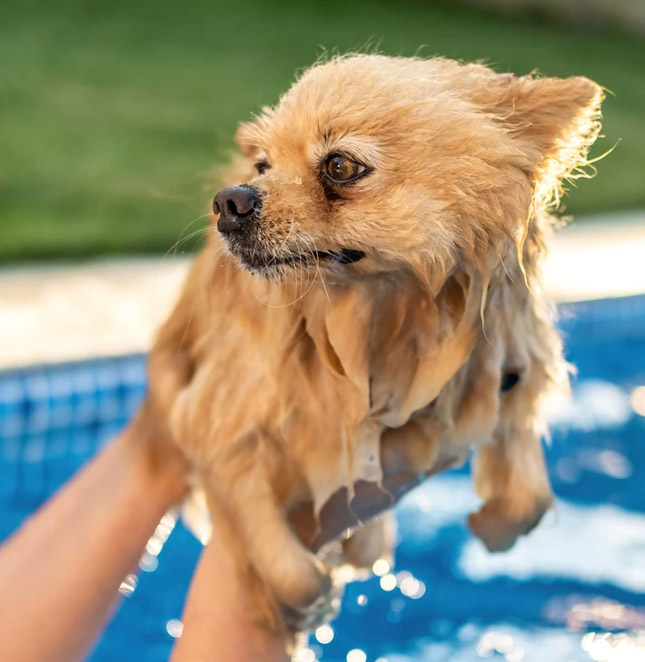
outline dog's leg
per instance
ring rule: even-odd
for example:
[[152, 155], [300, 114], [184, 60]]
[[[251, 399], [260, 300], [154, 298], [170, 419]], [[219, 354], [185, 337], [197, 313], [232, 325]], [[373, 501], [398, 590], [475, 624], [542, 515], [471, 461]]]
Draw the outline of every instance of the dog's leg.
[[208, 508], [213, 524], [213, 537], [217, 537], [216, 544], [223, 545], [232, 559], [243, 594], [248, 600], [248, 606], [251, 616], [250, 620], [268, 627], [273, 630], [278, 631], [282, 629], [283, 625], [275, 595], [261, 578], [256, 570], [249, 560], [246, 541], [240, 534], [232, 515], [228, 503], [217, 496], [207, 492], [207, 500]]
[[434, 420], [425, 417], [421, 419], [410, 421], [400, 428], [384, 430], [381, 440], [381, 458], [384, 476], [400, 475], [415, 478], [430, 471], [438, 460], [440, 449], [440, 428]]
[[330, 579], [323, 565], [298, 539], [290, 527], [283, 509], [276, 499], [259, 446], [262, 440], [252, 439], [244, 442], [244, 451], [238, 453], [223, 466], [222, 461], [228, 458], [219, 458], [217, 464], [207, 477], [206, 485], [216, 499], [224, 500], [247, 548], [248, 557], [261, 579], [270, 589], [277, 598], [278, 602], [294, 609], [302, 609], [310, 605], [323, 593], [329, 589]]
[[381, 558], [392, 558], [392, 529], [394, 523], [388, 514], [375, 519], [363, 525], [343, 541], [343, 560], [358, 569], [371, 569], [374, 563]]
[[282, 604], [295, 609], [301, 609], [310, 605], [326, 590], [329, 581], [324, 568], [317, 558], [301, 544], [290, 528], [281, 509], [275, 501], [275, 497], [265, 476], [259, 471], [254, 471], [251, 475], [241, 478], [233, 488], [230, 496], [249, 548], [249, 555], [262, 580], [266, 582]]
[[479, 537], [490, 551], [504, 551], [510, 548], [518, 537], [531, 531], [552, 504], [552, 495], [548, 481], [539, 437], [530, 431], [516, 431], [515, 437], [497, 439], [479, 450], [474, 465], [475, 482], [478, 493], [484, 500], [483, 508], [469, 516], [469, 524], [474, 534]]
[[476, 453], [473, 465], [473, 473], [476, 490], [485, 503], [480, 510], [470, 516], [469, 523], [472, 530], [491, 551], [502, 551], [510, 548], [518, 537], [532, 530], [552, 503], [552, 494], [545, 465], [537, 413], [537, 403], [545, 387], [546, 371], [542, 364], [534, 360], [529, 368], [520, 377], [520, 381], [507, 392], [500, 394], [500, 408], [498, 422], [491, 442], [482, 445]]

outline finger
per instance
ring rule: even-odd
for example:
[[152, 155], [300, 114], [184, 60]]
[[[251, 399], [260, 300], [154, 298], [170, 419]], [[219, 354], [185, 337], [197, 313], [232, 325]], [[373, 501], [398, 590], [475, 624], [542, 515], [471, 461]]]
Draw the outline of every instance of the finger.
[[419, 484], [419, 477], [409, 474], [399, 474], [385, 478], [382, 484], [364, 481], [358, 481], [354, 487], [354, 494], [350, 497], [347, 488], [340, 489], [329, 499], [320, 511], [320, 529], [311, 543], [311, 547], [316, 550], [329, 541], [342, 537], [358, 527], [368, 522], [382, 512], [394, 506], [400, 497], [414, 487]]
[[332, 540], [347, 536], [350, 532], [396, 504], [403, 496], [426, 478], [453, 467], [463, 461], [463, 456], [454, 456], [440, 459], [428, 472], [420, 476], [408, 470], [390, 471], [393, 467], [384, 467], [384, 477], [382, 483], [359, 481], [355, 484], [352, 496], [345, 486], [334, 493], [316, 516], [311, 502], [301, 505], [290, 513], [290, 522], [294, 530], [302, 542], [315, 551]]

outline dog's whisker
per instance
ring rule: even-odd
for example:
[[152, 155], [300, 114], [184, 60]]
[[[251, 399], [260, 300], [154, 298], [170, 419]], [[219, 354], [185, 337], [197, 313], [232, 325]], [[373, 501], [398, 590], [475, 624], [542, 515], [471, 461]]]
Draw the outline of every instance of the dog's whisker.
[[[319, 258], [316, 249], [315, 242], [311, 236], [303, 233], [299, 233], [300, 238], [307, 246], [309, 251], [314, 258], [315, 264], [318, 265], [319, 263]], [[309, 280], [310, 274], [310, 270], [306, 268], [307, 278], [307, 289], [303, 296], [307, 294], [311, 289], [315, 283], [315, 276], [312, 275], [311, 280], [311, 285]]]
[[329, 305], [333, 308], [333, 304], [326, 284], [322, 269], [320, 267], [318, 262], [316, 266], [318, 273], [320, 277], [321, 284]]
[[168, 250], [164, 255], [162, 259], [166, 259], [171, 254], [176, 255], [180, 247], [188, 242], [192, 239], [201, 235], [206, 235], [211, 227], [207, 226], [196, 230], [176, 241]]
[[[168, 250], [164, 255], [162, 259], [166, 258], [174, 251], [175, 254], [180, 245], [191, 239], [193, 236], [197, 236], [194, 232], [187, 236], [183, 234], [195, 223], [209, 217], [211, 213], [205, 213], [191, 220], [182, 230], [177, 240]], [[204, 228], [200, 228], [198, 232], [204, 232], [208, 231], [209, 225]]]
[[289, 240], [295, 226], [294, 221], [293, 219], [289, 219], [289, 228], [286, 236], [282, 241], [277, 250], [277, 253], [280, 253]]
[[[311, 274], [307, 273], [307, 280], [305, 284], [305, 273], [309, 270], [296, 267], [294, 276], [296, 285], [296, 296], [293, 300], [283, 304], [278, 305], [264, 304], [271, 308], [284, 308], [293, 307], [307, 296], [316, 283], [315, 277], [311, 278]], [[312, 244], [313, 239], [309, 236], [306, 236], [299, 232], [296, 232], [295, 238], [300, 240], [309, 248]], [[315, 256], [316, 253], [311, 254]], [[315, 247], [315, 243], [312, 245]]]
[[311, 235], [306, 235], [306, 237], [303, 235], [302, 237], [305, 242], [310, 241], [312, 247], [311, 252], [314, 257], [314, 261], [316, 272], [320, 278], [321, 285], [330, 306], [332, 306], [332, 304], [328, 289], [325, 281], [322, 269], [320, 267], [320, 253], [317, 248], [315, 240]]

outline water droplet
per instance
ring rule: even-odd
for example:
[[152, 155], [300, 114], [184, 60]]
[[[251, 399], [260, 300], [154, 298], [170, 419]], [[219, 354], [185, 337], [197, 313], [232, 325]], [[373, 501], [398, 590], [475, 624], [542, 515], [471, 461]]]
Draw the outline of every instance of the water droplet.
[[166, 627], [167, 632], [170, 636], [174, 638], [178, 638], [182, 636], [183, 630], [183, 624], [180, 620], [176, 619], [172, 619], [167, 622]]
[[364, 651], [360, 649], [352, 649], [347, 653], [346, 658], [346, 662], [366, 662], [367, 657]]
[[637, 414], [641, 416], [645, 416], [645, 386], [639, 386], [634, 389], [631, 394], [630, 399], [632, 407]]
[[293, 658], [294, 662], [315, 662], [316, 658], [314, 651], [309, 648], [304, 648], [299, 650]]
[[123, 581], [120, 586], [118, 590], [120, 594], [127, 597], [133, 594], [136, 588], [138, 580], [137, 576], [133, 574], [128, 574]]
[[382, 590], [387, 591], [391, 591], [395, 589], [397, 585], [396, 577], [392, 574], [387, 574], [380, 578], [380, 585]]
[[384, 559], [379, 559], [374, 562], [372, 569], [374, 574], [377, 576], [382, 576], [387, 574], [390, 570], [390, 565], [388, 561]]
[[154, 572], [158, 568], [159, 562], [157, 556], [150, 554], [146, 551], [142, 556], [139, 562], [139, 566], [143, 571], [148, 572]]
[[334, 632], [332, 627], [328, 625], [322, 625], [316, 629], [315, 633], [315, 637], [319, 643], [324, 644], [328, 644], [333, 640], [334, 636]]

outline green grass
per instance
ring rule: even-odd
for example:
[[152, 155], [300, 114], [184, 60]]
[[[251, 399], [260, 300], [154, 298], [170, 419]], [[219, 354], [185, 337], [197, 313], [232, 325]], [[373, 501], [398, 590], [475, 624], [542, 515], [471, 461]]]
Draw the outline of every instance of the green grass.
[[86, 256], [105, 253], [167, 252], [188, 224], [205, 212], [213, 192], [214, 170], [230, 153], [235, 125], [264, 104], [274, 102], [293, 80], [295, 71], [311, 63], [325, 48], [343, 51], [377, 44], [384, 52], [398, 54], [437, 54], [469, 60], [483, 58], [500, 70], [525, 73], [535, 68], [549, 75], [585, 74], [611, 89], [617, 96], [608, 98], [605, 109], [607, 140], [601, 141], [596, 154], [622, 139], [615, 152], [600, 165], [597, 180], [580, 182], [568, 200], [568, 211], [586, 213], [645, 206], [643, 163], [645, 152], [645, 41], [617, 34], [573, 33], [569, 27], [514, 21], [475, 11], [410, 0], [331, 2], [290, 2], [275, 0], [239, 0], [235, 2], [124, 0], [63, 2], [52, 0], [25, 0], [3, 4], [0, 38], [0, 260]]

